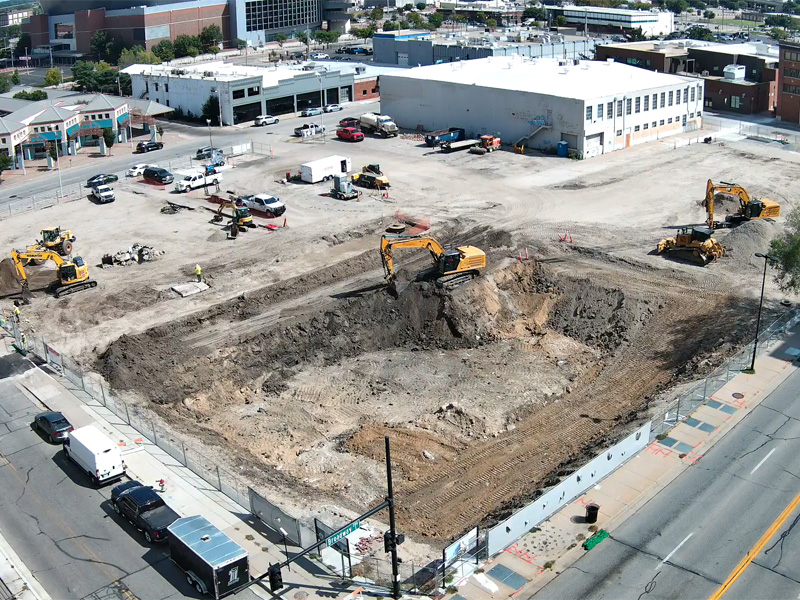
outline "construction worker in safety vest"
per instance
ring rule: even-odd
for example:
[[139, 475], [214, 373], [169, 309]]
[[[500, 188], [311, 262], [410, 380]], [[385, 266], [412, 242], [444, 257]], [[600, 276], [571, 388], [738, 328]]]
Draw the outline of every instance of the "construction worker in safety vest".
[[19, 306], [14, 305], [13, 314], [14, 321], [18, 326], [20, 322], [20, 314], [21, 312]]
[[197, 279], [197, 283], [202, 281], [202, 270], [199, 264], [196, 264], [194, 271]]

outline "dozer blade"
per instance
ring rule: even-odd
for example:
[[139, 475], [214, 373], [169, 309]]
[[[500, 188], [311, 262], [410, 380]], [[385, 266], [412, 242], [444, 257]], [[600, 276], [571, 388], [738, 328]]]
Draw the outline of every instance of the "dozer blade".
[[666, 252], [670, 259], [679, 260], [701, 266], [706, 266], [712, 259], [707, 255], [694, 248], [672, 248]]

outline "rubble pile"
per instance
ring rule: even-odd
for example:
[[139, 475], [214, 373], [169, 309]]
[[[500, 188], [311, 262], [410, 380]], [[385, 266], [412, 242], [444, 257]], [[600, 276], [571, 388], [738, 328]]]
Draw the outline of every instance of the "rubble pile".
[[116, 266], [128, 266], [132, 264], [139, 264], [152, 261], [166, 252], [155, 250], [152, 246], [144, 245], [139, 243], [135, 243], [126, 249], [113, 254], [105, 254], [102, 259], [101, 267], [106, 268]]

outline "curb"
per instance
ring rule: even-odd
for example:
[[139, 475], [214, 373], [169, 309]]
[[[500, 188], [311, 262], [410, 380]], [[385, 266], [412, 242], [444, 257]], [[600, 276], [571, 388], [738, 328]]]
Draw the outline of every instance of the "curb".
[[53, 600], [50, 596], [38, 582], [0, 532], [0, 579], [0, 583], [4, 583], [11, 593], [11, 597], [20, 600]]

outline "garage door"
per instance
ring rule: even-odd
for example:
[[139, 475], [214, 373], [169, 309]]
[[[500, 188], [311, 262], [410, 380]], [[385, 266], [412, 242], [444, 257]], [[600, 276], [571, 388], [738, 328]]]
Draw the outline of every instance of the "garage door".
[[603, 133], [586, 136], [584, 148], [584, 156], [587, 157], [596, 156], [603, 153]]
[[407, 53], [401, 53], [399, 52], [397, 56], [398, 56], [398, 60], [397, 62], [398, 66], [408, 66], [409, 62], [409, 54]]

